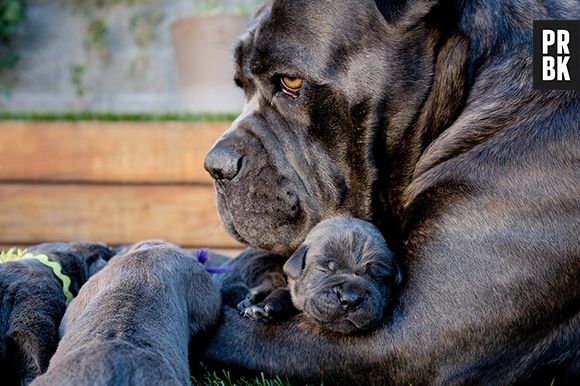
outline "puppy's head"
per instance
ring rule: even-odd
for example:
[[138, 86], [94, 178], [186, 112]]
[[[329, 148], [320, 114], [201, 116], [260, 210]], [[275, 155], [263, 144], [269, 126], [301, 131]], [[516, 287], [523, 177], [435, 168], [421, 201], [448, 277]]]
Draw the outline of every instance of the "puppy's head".
[[348, 334], [370, 330], [380, 322], [393, 286], [400, 284], [401, 276], [396, 262], [384, 239], [376, 227], [366, 221], [350, 218], [334, 218], [319, 223], [308, 235], [305, 241], [286, 263], [284, 269], [287, 275], [293, 302], [296, 308], [303, 311], [305, 315], [324, 328], [336, 332]]
[[41, 244], [28, 248], [27, 251], [32, 254], [45, 254], [49, 256], [51, 260], [58, 262], [61, 266], [63, 271], [71, 280], [71, 290], [73, 294], [77, 294], [81, 286], [92, 276], [104, 268], [109, 260], [115, 255], [115, 251], [104, 244], [100, 243], [81, 242], [76, 241], [68, 243], [47, 243]]
[[97, 243], [92, 243], [74, 242], [70, 244], [70, 251], [77, 255], [80, 259], [85, 277], [85, 281], [105, 267], [107, 263], [115, 254], [114, 250], [103, 244]]

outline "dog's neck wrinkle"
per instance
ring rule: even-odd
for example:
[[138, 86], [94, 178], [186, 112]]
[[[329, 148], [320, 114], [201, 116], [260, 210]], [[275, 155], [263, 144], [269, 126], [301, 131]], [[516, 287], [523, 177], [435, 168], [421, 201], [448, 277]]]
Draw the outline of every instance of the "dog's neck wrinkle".
[[[401, 219], [403, 212], [404, 192], [414, 179], [442, 162], [468, 151], [495, 134], [499, 125], [488, 125], [483, 129], [461, 131], [462, 141], [455, 141], [458, 146], [448, 146], [444, 152], [437, 152], [436, 156], [432, 156], [430, 149], [437, 139], [465, 115], [466, 104], [469, 94], [477, 84], [478, 74], [505, 58], [497, 53], [497, 47], [505, 43], [504, 38], [509, 35], [519, 47], [530, 45], [531, 32], [522, 22], [505, 25], [505, 19], [496, 15], [508, 13], [512, 14], [511, 20], [516, 18], [517, 8], [522, 6], [521, 2], [488, 2], [482, 7], [466, 0], [458, 0], [432, 10], [425, 20], [433, 29], [430, 34], [440, 34], [432, 48], [434, 53], [434, 75], [429, 94], [413, 122], [395, 142], [405, 144], [404, 149], [395, 154], [400, 147], [387, 143], [387, 149], [393, 151], [388, 167], [393, 171], [387, 178], [390, 186], [384, 195], [391, 212], [395, 218]], [[528, 5], [534, 9], [534, 14], [539, 16], [548, 14], [546, 10], [531, 0]], [[501, 32], [508, 28], [518, 28], [522, 32], [506, 34]], [[499, 94], [496, 99], [502, 100]]]
[[382, 174], [378, 181], [388, 181], [377, 187], [379, 191], [374, 198], [374, 209], [387, 207], [387, 213], [381, 213], [379, 217], [383, 222], [378, 226], [389, 233], [400, 234], [401, 230], [399, 224], [404, 222], [404, 210], [402, 205], [406, 188], [412, 183], [416, 172], [416, 167], [424, 152], [437, 137], [453, 124], [464, 106], [468, 94], [469, 82], [468, 64], [469, 60], [469, 40], [455, 28], [458, 18], [456, 12], [449, 6], [433, 7], [424, 20], [427, 40], [432, 57], [432, 76], [429, 80], [428, 91], [419, 104], [415, 114], [403, 130], [392, 127], [386, 122], [387, 132], [399, 132], [399, 134], [381, 135], [377, 141], [379, 145], [375, 154], [388, 154], [377, 159], [378, 167]]
[[471, 76], [475, 77], [484, 70], [495, 62], [500, 55], [512, 55], [514, 50], [507, 50], [503, 53], [505, 47], [521, 46], [531, 44], [532, 37], [531, 20], [562, 18], [562, 16], [547, 9], [541, 1], [533, 0], [476, 1], [464, 0], [457, 0], [456, 11], [461, 15], [457, 22], [458, 28], [470, 39], [471, 53], [469, 68]]
[[[501, 133], [507, 120], [525, 119], [520, 110], [534, 102], [540, 106], [542, 97], [534, 96], [530, 87], [532, 70], [531, 62], [526, 60], [532, 44], [531, 22], [518, 20], [518, 7], [526, 7], [530, 9], [535, 19], [547, 18], [549, 14], [544, 6], [535, 1], [523, 1], [487, 2], [475, 10], [471, 10], [472, 3], [461, 0], [458, 4], [461, 16], [457, 24], [461, 34], [469, 41], [469, 54], [465, 76], [467, 90], [463, 108], [459, 111], [454, 120], [429, 141], [425, 141], [424, 151], [416, 166], [413, 177], [415, 179], [440, 164], [465, 153]], [[520, 69], [516, 72], [494, 71], [497, 66], [505, 66], [508, 61], [519, 66], [525, 65], [525, 69]], [[516, 52], [503, 50], [507, 47], [521, 47]], [[491, 91], [495, 99], [483, 98], [479, 96], [490, 95]], [[493, 92], [489, 89], [489, 83], [494, 85]], [[440, 137], [445, 137], [440, 141], [436, 142]], [[507, 15], [500, 18], [496, 15]], [[510, 100], [509, 104], [501, 103]]]
[[375, 0], [375, 3], [378, 9], [387, 22], [391, 23], [397, 20], [402, 14], [405, 6], [407, 2], [406, 0]]

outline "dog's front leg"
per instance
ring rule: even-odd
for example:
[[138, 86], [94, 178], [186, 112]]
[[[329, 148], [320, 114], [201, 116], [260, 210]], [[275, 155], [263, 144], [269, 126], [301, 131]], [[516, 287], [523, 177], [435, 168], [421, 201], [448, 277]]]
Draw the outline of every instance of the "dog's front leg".
[[249, 248], [229, 263], [231, 271], [221, 278], [222, 295], [224, 304], [237, 308], [246, 317], [267, 321], [280, 318], [291, 314], [293, 310], [289, 294], [287, 290], [287, 282], [282, 268], [287, 258], [262, 250]]

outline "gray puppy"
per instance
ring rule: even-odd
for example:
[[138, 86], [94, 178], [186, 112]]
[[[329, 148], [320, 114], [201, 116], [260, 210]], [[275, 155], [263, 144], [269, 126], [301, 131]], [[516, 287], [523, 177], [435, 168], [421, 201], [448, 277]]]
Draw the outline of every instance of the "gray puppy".
[[[269, 320], [291, 313], [290, 301], [295, 308], [324, 329], [345, 334], [351, 334], [370, 330], [382, 320], [385, 308], [389, 301], [392, 290], [401, 283], [401, 272], [392, 254], [379, 230], [369, 222], [353, 218], [338, 217], [322, 221], [310, 231], [304, 242], [292, 256], [288, 259], [283, 268], [287, 278], [287, 287], [279, 284], [284, 282], [280, 275], [275, 273], [267, 273], [262, 284], [252, 289], [248, 298], [239, 306], [245, 316], [250, 318]], [[268, 290], [266, 298], [257, 304], [251, 304]]]
[[61, 325], [62, 339], [46, 373], [32, 382], [33, 386], [48, 385], [190, 385], [188, 353], [198, 341], [192, 338], [216, 325], [221, 313], [221, 299], [219, 291], [202, 265], [189, 253], [171, 244], [158, 241], [150, 241], [137, 244], [124, 254], [116, 257], [100, 272], [87, 282], [68, 309]]
[[[47, 369], [50, 358], [55, 352], [58, 341], [58, 327], [65, 312], [67, 301], [66, 296], [74, 296], [88, 279], [106, 265], [108, 260], [113, 256], [115, 251], [101, 244], [74, 242], [72, 243], [47, 243], [28, 248], [27, 252], [32, 256], [45, 255], [52, 264], [57, 262], [63, 275], [60, 279], [51, 268], [35, 258], [22, 258], [0, 264], [0, 373], [2, 377], [2, 384], [6, 386], [19, 385], [26, 385]], [[70, 280], [70, 284], [62, 282], [63, 278]]]

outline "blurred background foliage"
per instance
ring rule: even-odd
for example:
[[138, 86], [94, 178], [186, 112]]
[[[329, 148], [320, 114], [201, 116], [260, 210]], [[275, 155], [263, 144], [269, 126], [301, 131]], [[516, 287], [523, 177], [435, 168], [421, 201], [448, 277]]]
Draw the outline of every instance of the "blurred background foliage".
[[25, 5], [23, 0], [0, 0], [0, 68], [12, 68], [16, 63], [18, 59], [17, 53], [12, 46], [11, 39], [17, 25], [24, 18], [25, 10]]
[[[198, 16], [207, 17], [236, 16], [248, 18], [260, 4], [261, 0], [0, 0], [0, 111], [25, 112], [69, 111], [132, 112], [206, 112], [204, 105], [198, 109], [183, 99], [183, 83], [180, 78], [173, 49], [175, 38], [170, 35], [173, 24], [184, 18]], [[207, 39], [206, 47], [225, 45], [223, 32]], [[239, 108], [225, 107], [225, 112], [234, 112]], [[228, 61], [230, 53], [225, 53], [222, 61]], [[223, 87], [219, 85], [215, 88], [223, 95]], [[235, 35], [239, 32], [226, 31], [225, 34]], [[204, 60], [203, 51], [199, 56], [200, 61]], [[229, 46], [218, 48], [227, 51]], [[236, 36], [227, 36], [231, 41]]]

